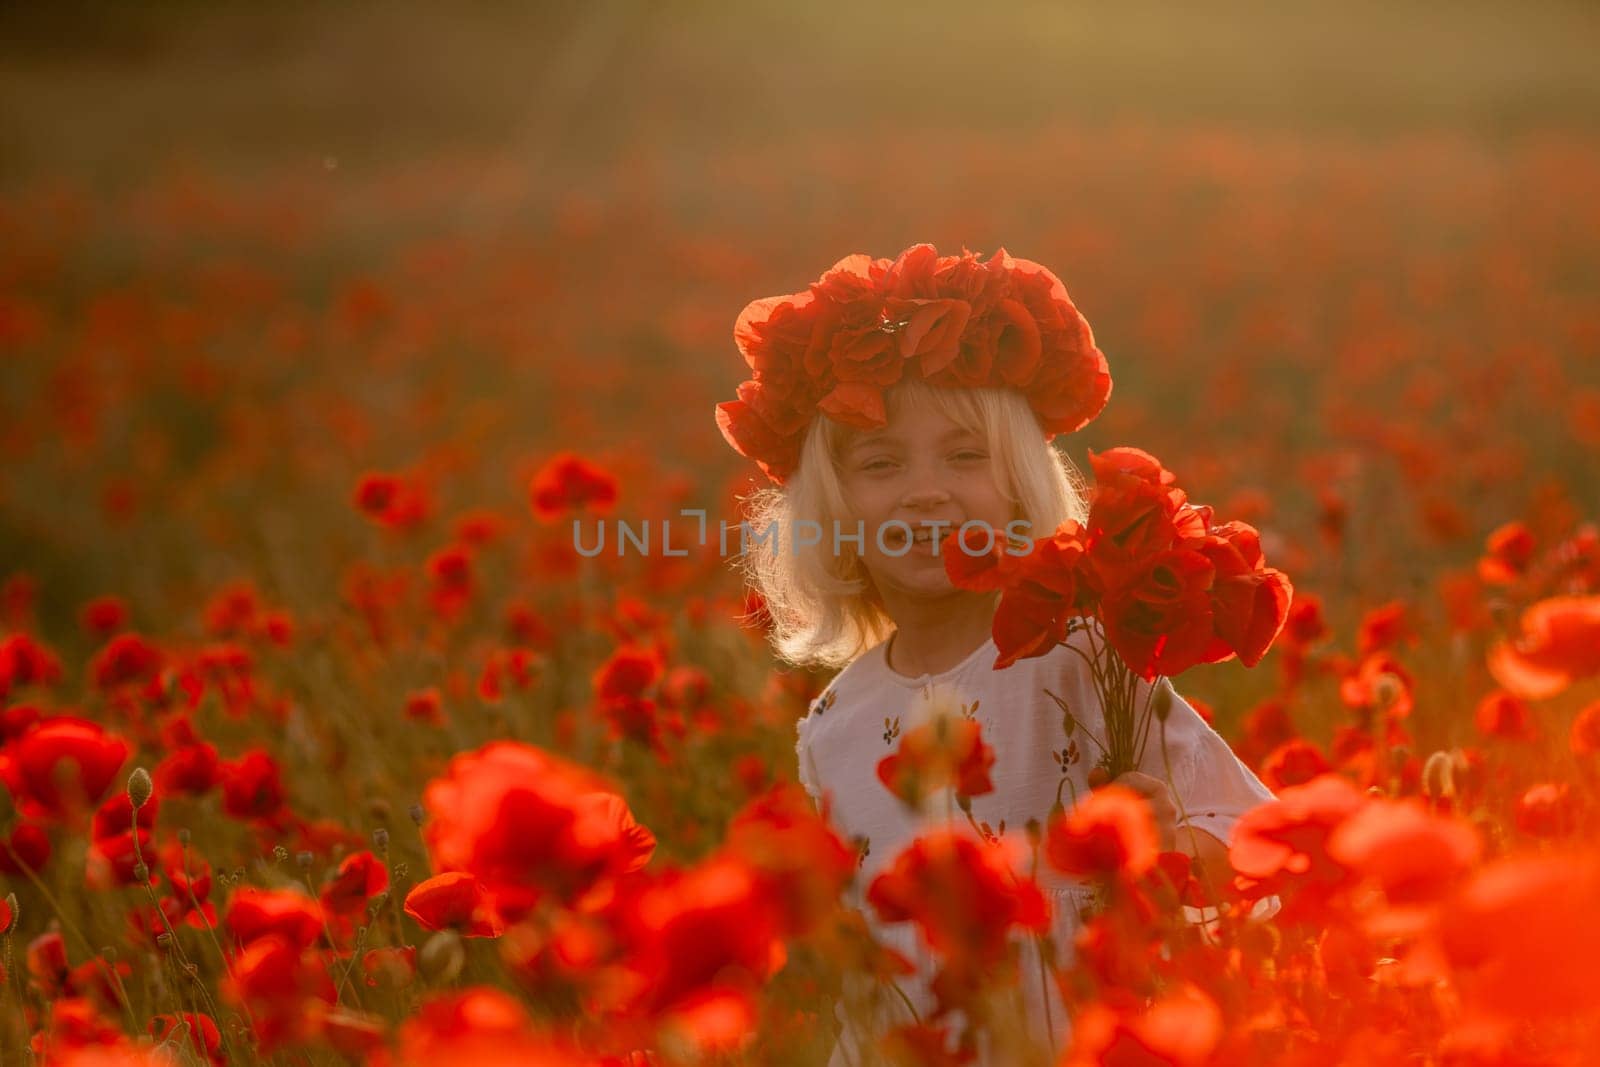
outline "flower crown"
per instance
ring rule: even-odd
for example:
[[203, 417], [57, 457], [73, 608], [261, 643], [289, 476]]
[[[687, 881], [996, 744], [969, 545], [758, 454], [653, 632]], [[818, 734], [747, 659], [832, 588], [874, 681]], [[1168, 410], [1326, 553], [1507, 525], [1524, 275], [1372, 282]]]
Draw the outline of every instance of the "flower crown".
[[1043, 265], [998, 251], [986, 261], [965, 248], [959, 256], [940, 256], [930, 243], [910, 246], [893, 261], [855, 253], [840, 260], [804, 292], [755, 300], [745, 307], [735, 324], [735, 342], [754, 376], [737, 387], [737, 399], [717, 404], [716, 419], [723, 436], [737, 452], [756, 461], [770, 480], [781, 485], [796, 469], [806, 432], [818, 411], [842, 423], [872, 430], [887, 425], [884, 392], [910, 374], [942, 387], [1012, 387], [1024, 393], [1047, 438], [1080, 429], [1101, 412], [1111, 392], [1111, 379], [1105, 357], [1095, 345], [1089, 324], [1073, 305], [1062, 282]]

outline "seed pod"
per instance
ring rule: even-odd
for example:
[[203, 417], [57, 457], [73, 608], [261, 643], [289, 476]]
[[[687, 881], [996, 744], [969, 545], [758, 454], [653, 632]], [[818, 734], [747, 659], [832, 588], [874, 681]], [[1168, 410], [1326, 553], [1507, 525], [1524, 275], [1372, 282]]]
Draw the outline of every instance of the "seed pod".
[[136, 767], [131, 774], [127, 782], [127, 793], [132, 806], [136, 810], [141, 809], [149, 800], [153, 792], [153, 784], [149, 773], [142, 767]]
[[1162, 677], [1153, 696], [1152, 703], [1152, 710], [1158, 722], [1165, 723], [1173, 710], [1175, 693], [1169, 679]]
[[1431, 799], [1438, 800], [1451, 798], [1455, 796], [1454, 763], [1451, 753], [1439, 749], [1430, 755], [1424, 765], [1421, 784], [1423, 793]]
[[460, 937], [452, 931], [437, 931], [425, 942], [417, 955], [418, 970], [428, 982], [435, 984], [447, 984], [459, 976], [465, 965], [465, 951]]

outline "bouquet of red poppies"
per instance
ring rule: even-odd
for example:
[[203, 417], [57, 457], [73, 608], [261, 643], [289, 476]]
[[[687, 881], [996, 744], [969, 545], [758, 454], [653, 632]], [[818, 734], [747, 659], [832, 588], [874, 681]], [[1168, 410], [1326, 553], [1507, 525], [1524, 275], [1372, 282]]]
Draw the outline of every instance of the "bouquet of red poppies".
[[[1265, 566], [1257, 531], [1243, 522], [1214, 523], [1211, 507], [1192, 504], [1156, 458], [1139, 449], [1124, 447], [1089, 456], [1096, 482], [1086, 524], [1070, 520], [1024, 554], [986, 537], [986, 531], [966, 530], [968, 541], [943, 555], [953, 584], [965, 589], [1002, 592], [993, 625], [998, 670], [1024, 658], [1044, 655], [1081, 628], [1087, 633], [1087, 659], [1104, 709], [1107, 738], [1098, 764], [1113, 778], [1139, 766], [1152, 712], [1164, 722], [1172, 690], [1161, 681], [1196, 665], [1237, 657], [1249, 667], [1258, 663], [1284, 625], [1293, 593], [1284, 573]], [[1140, 700], [1138, 679], [1151, 683]]]

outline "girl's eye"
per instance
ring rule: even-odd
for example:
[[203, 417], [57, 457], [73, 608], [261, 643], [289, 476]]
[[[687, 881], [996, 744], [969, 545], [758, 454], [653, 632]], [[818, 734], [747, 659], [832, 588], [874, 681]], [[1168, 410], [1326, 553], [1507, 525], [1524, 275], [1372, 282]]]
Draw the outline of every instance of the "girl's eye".
[[875, 472], [890, 469], [893, 465], [893, 461], [886, 458], [878, 458], [866, 461], [861, 465], [859, 469], [864, 472]]
[[954, 458], [963, 461], [974, 461], [987, 459], [986, 453], [973, 449], [963, 449], [954, 454]]

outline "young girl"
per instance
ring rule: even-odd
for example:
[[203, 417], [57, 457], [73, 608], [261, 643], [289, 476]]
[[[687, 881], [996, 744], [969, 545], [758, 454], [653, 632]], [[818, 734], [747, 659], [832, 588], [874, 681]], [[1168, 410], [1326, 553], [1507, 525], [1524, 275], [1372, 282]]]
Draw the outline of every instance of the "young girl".
[[[998, 595], [956, 589], [947, 576], [939, 538], [967, 522], [1044, 538], [1066, 520], [1087, 517], [1080, 477], [1049, 442], [1053, 434], [1078, 429], [1102, 409], [1111, 387], [1103, 358], [1061, 283], [1043, 267], [999, 252], [986, 262], [969, 252], [947, 258], [920, 244], [893, 261], [845, 258], [804, 293], [754, 302], [740, 316], [735, 338], [755, 374], [717, 414], [725, 438], [778, 483], [752, 499], [752, 528], [778, 532], [746, 554], [749, 577], [768, 604], [777, 652], [793, 664], [843, 666], [798, 724], [799, 777], [809, 794], [859, 852], [859, 875], [852, 890], [874, 936], [918, 965], [896, 990], [851, 987], [837, 1012], [842, 1028], [829, 1065], [872, 1063], [876, 1037], [892, 1025], [927, 1018], [935, 1003], [928, 984], [935, 968], [912, 923], [881, 923], [864, 901], [866, 888], [912, 839], [945, 820], [945, 808], [913, 813], [880, 782], [875, 768], [914, 723], [950, 704], [971, 708], [994, 755], [992, 792], [976, 796], [955, 829], [981, 824], [1016, 835], [1031, 818], [1046, 823], [1053, 804], [1089, 794], [1093, 749], [1065, 734], [1060, 710], [1045, 690], [1065, 699], [1083, 729], [1105, 738], [1098, 697], [1082, 657], [1088, 645], [1082, 630], [1048, 654], [994, 670], [998, 652], [991, 635]], [[1273, 796], [1183, 698], [1173, 695], [1164, 745], [1148, 744], [1145, 764], [1117, 780], [1147, 797], [1165, 848], [1188, 851], [1207, 871], [1227, 877], [1226, 841], [1239, 815]], [[1068, 1036], [1066, 1012], [1031, 943], [1023, 946], [1021, 973], [1026, 1030], [1059, 1051]], [[1070, 967], [1080, 912], [1093, 891], [1039, 865], [1038, 876], [1051, 901], [1058, 967]], [[980, 1062], [991, 1062], [992, 1049], [980, 1041]]]

